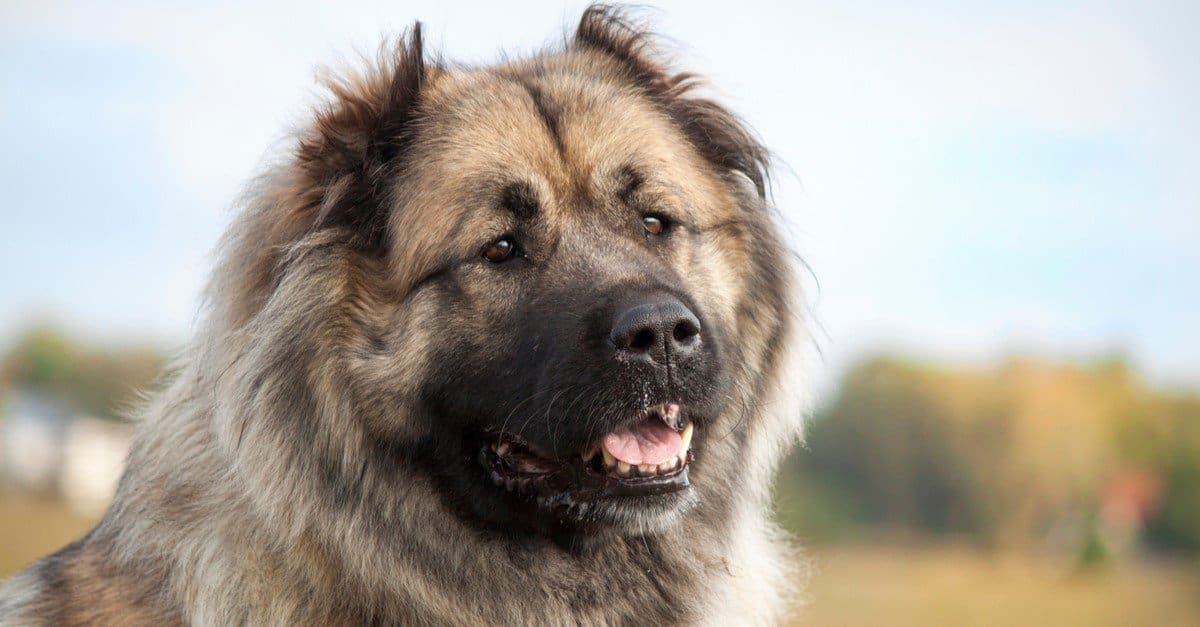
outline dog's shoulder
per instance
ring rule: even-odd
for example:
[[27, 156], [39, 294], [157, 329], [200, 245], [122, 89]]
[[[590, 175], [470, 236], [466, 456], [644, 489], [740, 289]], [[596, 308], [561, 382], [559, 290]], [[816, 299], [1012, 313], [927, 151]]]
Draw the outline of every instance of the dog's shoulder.
[[67, 546], [59, 551], [36, 562], [0, 587], [0, 625], [25, 626], [48, 625], [63, 626], [86, 625], [165, 625], [182, 624], [181, 615], [167, 607], [161, 595], [163, 589], [152, 572], [139, 573], [132, 569], [118, 566], [103, 543], [94, 540], [89, 536]]

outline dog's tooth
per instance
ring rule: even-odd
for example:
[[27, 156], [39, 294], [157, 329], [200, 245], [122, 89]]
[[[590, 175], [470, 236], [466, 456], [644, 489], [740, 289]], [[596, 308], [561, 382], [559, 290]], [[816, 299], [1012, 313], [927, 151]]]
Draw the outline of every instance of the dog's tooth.
[[602, 451], [604, 462], [605, 467], [610, 469], [616, 466], [617, 463], [614, 457], [607, 450], [602, 448]]
[[689, 449], [694, 429], [692, 423], [689, 423], [684, 429], [681, 435], [682, 442], [681, 451], [685, 454]]
[[500, 455], [505, 455], [509, 452], [510, 448], [510, 444], [506, 441], [499, 443], [495, 448], [496, 452]]
[[642, 464], [638, 466], [639, 472], [644, 476], [654, 475], [657, 471], [657, 466], [649, 464]]
[[662, 414], [664, 419], [667, 424], [673, 428], [678, 424], [680, 410], [680, 406], [675, 403], [665, 403]]
[[599, 445], [597, 445], [582, 453], [581, 457], [584, 462], [589, 462], [598, 452], [600, 448]]
[[657, 466], [657, 472], [660, 474], [665, 474], [670, 472], [675, 469], [677, 459], [674, 458], [665, 462]]
[[631, 469], [631, 465], [623, 461], [617, 461], [617, 467], [619, 474], [627, 476], [630, 474]]

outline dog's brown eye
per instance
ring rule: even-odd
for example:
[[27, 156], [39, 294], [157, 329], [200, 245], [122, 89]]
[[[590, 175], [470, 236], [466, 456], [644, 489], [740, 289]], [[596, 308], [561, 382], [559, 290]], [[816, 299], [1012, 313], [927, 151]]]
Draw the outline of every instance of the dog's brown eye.
[[666, 225], [664, 220], [655, 216], [643, 216], [642, 221], [643, 225], [647, 233], [654, 235], [658, 235], [664, 232]]
[[482, 252], [483, 257], [489, 261], [495, 263], [499, 263], [508, 260], [515, 252], [517, 247], [510, 237], [503, 237], [488, 245]]

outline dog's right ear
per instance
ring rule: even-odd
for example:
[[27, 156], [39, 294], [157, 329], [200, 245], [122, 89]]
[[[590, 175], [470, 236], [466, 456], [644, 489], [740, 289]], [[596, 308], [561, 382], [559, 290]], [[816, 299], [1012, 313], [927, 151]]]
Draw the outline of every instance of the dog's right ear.
[[211, 296], [229, 308], [230, 324], [239, 325], [260, 311], [279, 284], [297, 252], [307, 248], [298, 244], [322, 245], [336, 242], [356, 253], [378, 258], [386, 255], [390, 187], [400, 173], [412, 136], [413, 124], [419, 113], [422, 89], [427, 77], [419, 22], [395, 43], [382, 49], [378, 60], [357, 73], [332, 76], [325, 81], [331, 95], [300, 135], [291, 160], [263, 179], [248, 197], [249, 208], [227, 236], [218, 280], [209, 286]]
[[296, 155], [306, 179], [305, 203], [311, 210], [311, 229], [343, 229], [354, 247], [367, 252], [382, 253], [387, 244], [386, 230], [390, 183], [402, 165], [403, 157], [412, 138], [411, 131], [418, 109], [427, 72], [424, 58], [421, 25], [418, 21], [388, 52], [381, 53], [379, 62], [360, 74], [327, 79], [332, 98], [316, 115], [314, 124], [300, 139]]

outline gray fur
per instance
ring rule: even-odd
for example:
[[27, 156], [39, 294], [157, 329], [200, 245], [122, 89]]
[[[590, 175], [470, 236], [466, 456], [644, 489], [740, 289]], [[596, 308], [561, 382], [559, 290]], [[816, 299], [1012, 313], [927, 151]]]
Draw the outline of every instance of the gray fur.
[[[705, 297], [717, 303], [744, 348], [733, 367], [730, 409], [704, 447], [704, 464], [694, 476], [696, 506], [676, 521], [636, 535], [614, 534], [573, 552], [547, 539], [484, 531], [459, 519], [407, 446], [423, 435], [408, 413], [421, 392], [428, 350], [446, 316], [437, 299], [414, 285], [424, 259], [397, 244], [383, 257], [363, 254], [342, 223], [314, 229], [360, 186], [359, 174], [339, 174], [340, 160], [360, 153], [355, 137], [390, 105], [376, 105], [402, 58], [336, 84], [332, 103], [300, 135], [301, 150], [260, 178], [228, 234], [207, 295], [208, 310], [199, 331], [139, 416], [136, 440], [112, 507], [88, 537], [11, 579], [0, 593], [0, 622], [11, 625], [72, 624], [320, 625], [337, 624], [762, 624], [780, 621], [800, 584], [792, 550], [769, 518], [770, 483], [779, 460], [799, 435], [802, 400], [789, 392], [798, 386], [803, 328], [794, 307], [789, 264], [767, 206], [738, 157], [720, 163], [700, 150], [695, 163], [714, 163], [715, 176], [694, 167], [695, 189], [714, 189], [712, 202], [748, 216], [738, 229], [705, 234], [706, 246], [738, 250], [738, 264], [709, 257], [697, 271], [708, 278]], [[569, 72], [586, 67], [616, 84], [628, 62], [659, 70], [646, 51], [624, 39], [626, 24], [609, 10], [592, 10], [588, 46], [606, 29], [636, 60], [584, 48], [543, 55], [528, 63]], [[411, 168], [382, 198], [408, 221], [399, 232], [439, 234], [451, 228], [418, 191], [422, 179], [456, 163], [418, 142], [406, 158], [440, 164], [429, 173]], [[452, 80], [454, 71], [430, 67], [422, 90]], [[669, 103], [671, 115], [690, 115], [687, 103]], [[641, 98], [642, 91], [620, 86], [622, 98]], [[509, 64], [504, 71], [527, 72], [530, 65]], [[688, 137], [670, 135], [662, 143], [687, 142]], [[522, 123], [545, 133], [541, 119]], [[679, 84], [670, 98], [688, 99]], [[336, 134], [340, 153], [328, 146]], [[738, 142], [740, 127], [726, 134]], [[421, 105], [437, 107], [435, 95]]]

